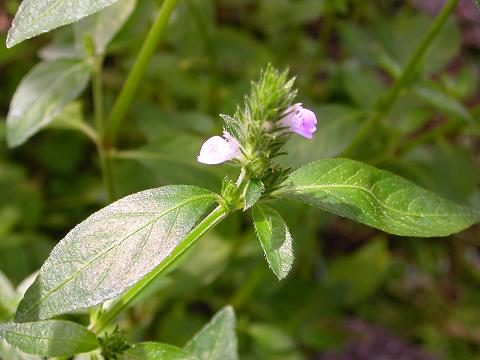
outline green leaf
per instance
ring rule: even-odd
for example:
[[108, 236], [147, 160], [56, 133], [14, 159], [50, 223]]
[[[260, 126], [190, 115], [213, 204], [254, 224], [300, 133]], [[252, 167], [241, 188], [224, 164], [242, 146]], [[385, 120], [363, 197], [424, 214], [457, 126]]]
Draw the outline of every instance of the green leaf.
[[166, 360], [196, 360], [196, 358], [189, 354], [185, 351], [177, 347], [168, 344], [149, 342], [137, 344], [122, 354], [121, 359], [124, 360], [155, 360], [159, 359]]
[[50, 123], [56, 116], [60, 114], [65, 106], [79, 95], [86, 88], [90, 75], [90, 67], [86, 62], [75, 60], [57, 60], [38, 64], [22, 81], [13, 96], [7, 120], [7, 142], [10, 147], [18, 146]]
[[270, 267], [275, 274], [280, 280], [286, 277], [290, 271], [293, 263], [294, 258], [292, 244], [292, 238], [285, 222], [277, 211], [265, 205], [256, 204], [252, 210], [253, 219], [256, 232]]
[[232, 307], [228, 306], [218, 312], [207, 325], [206, 325], [188, 342], [184, 349], [200, 360], [238, 360], [237, 339], [235, 332], [236, 321], [234, 311]]
[[36, 280], [26, 293], [17, 310], [16, 321], [25, 322], [46, 319], [56, 315], [97, 305], [118, 295], [135, 284], [162, 262], [178, 245], [202, 216], [213, 204], [217, 195], [202, 188], [178, 185], [146, 190], [119, 200], [97, 212], [75, 227], [54, 249], [42, 267]]
[[12, 26], [9, 31], [6, 43], [7, 47], [9, 48], [25, 40], [64, 25], [70, 24], [98, 11], [118, 1], [119, 0], [84, 0], [80, 1], [58, 0], [25, 0], [21, 3], [13, 22]]
[[78, 324], [72, 322], [60, 320], [49, 320], [40, 322], [26, 323], [12, 323], [0, 325], [0, 338], [4, 339], [11, 345], [18, 348], [25, 353], [52, 357], [69, 356], [80, 353], [89, 352], [96, 349], [99, 345], [96, 336], [84, 327]]
[[122, 0], [113, 5], [110, 6], [101, 11], [89, 16], [74, 24], [74, 30], [75, 34], [77, 51], [81, 54], [86, 55], [85, 42], [87, 37], [89, 37], [93, 43], [97, 54], [104, 54], [108, 45], [127, 20], [135, 8], [136, 4], [136, 0]]
[[418, 186], [413, 183], [398, 176], [353, 160], [345, 159], [325, 159], [307, 165], [291, 174], [284, 183], [284, 187], [271, 195], [299, 200], [320, 208], [396, 235], [429, 237], [434, 236], [446, 236], [460, 231], [479, 221], [480, 215], [478, 211], [458, 205]]
[[244, 211], [245, 211], [254, 205], [260, 198], [264, 190], [264, 186], [261, 180], [255, 179], [250, 179], [248, 182], [247, 186], [245, 187], [244, 194], [243, 193], [245, 203], [244, 206]]

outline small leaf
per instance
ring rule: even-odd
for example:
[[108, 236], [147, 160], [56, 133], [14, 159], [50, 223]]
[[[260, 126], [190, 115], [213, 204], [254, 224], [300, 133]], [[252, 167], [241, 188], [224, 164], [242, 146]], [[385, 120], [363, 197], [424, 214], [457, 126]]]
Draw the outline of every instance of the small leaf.
[[119, 0], [84, 0], [80, 1], [64, 0], [25, 0], [22, 1], [15, 17], [11, 28], [8, 33], [6, 44], [9, 48], [25, 40], [64, 25], [70, 24], [98, 11], [118, 1]]
[[213, 317], [211, 321], [202, 328], [187, 344], [183, 349], [193, 355], [199, 360], [238, 360], [237, 339], [235, 329], [236, 323], [234, 311], [232, 307], [228, 306], [221, 310]]
[[7, 142], [10, 147], [18, 146], [50, 123], [56, 116], [60, 114], [65, 106], [79, 95], [86, 88], [90, 75], [90, 66], [83, 61], [71, 60], [57, 60], [38, 64], [22, 81], [13, 96], [7, 120]]
[[245, 202], [244, 207], [244, 211], [245, 211], [255, 204], [260, 198], [264, 190], [264, 186], [261, 180], [255, 179], [250, 179], [244, 191], [244, 198]]
[[160, 359], [165, 360], [197, 360], [196, 358], [189, 354], [185, 351], [177, 347], [170, 345], [161, 343], [149, 342], [144, 343], [140, 343], [133, 346], [128, 350], [122, 354], [121, 359], [124, 360], [156, 360]]
[[96, 349], [99, 345], [96, 336], [84, 327], [78, 324], [69, 321], [57, 320], [47, 320], [38, 322], [18, 324], [18, 323], [0, 324], [0, 337], [6, 340], [9, 344], [18, 348], [25, 353], [52, 357], [69, 356], [80, 353], [89, 352]]
[[190, 186], [167, 186], [137, 193], [117, 201], [92, 215], [72, 230], [54, 249], [42, 267], [38, 277], [26, 293], [17, 310], [16, 321], [25, 322], [46, 319], [56, 315], [97, 305], [118, 295], [135, 284], [162, 262], [178, 245], [202, 216], [213, 204], [217, 195], [201, 188]]
[[280, 280], [286, 277], [290, 271], [293, 263], [294, 258], [292, 244], [292, 238], [288, 229], [283, 219], [277, 211], [265, 205], [256, 204], [252, 210], [253, 219], [256, 232], [270, 267], [277, 277]]
[[480, 215], [478, 211], [456, 204], [418, 186], [411, 182], [389, 172], [377, 169], [357, 161], [340, 159], [327, 159], [308, 164], [291, 174], [284, 183], [284, 187], [271, 195], [299, 200], [317, 207], [396, 235], [429, 237], [436, 236], [446, 236], [463, 230], [480, 220]]
[[90, 37], [93, 42], [97, 54], [104, 54], [107, 47], [111, 41], [127, 20], [135, 8], [136, 4], [136, 0], [122, 0], [113, 5], [110, 6], [101, 11], [91, 15], [74, 24], [74, 29], [76, 41], [76, 46], [80, 54], [86, 54], [85, 47], [85, 38]]

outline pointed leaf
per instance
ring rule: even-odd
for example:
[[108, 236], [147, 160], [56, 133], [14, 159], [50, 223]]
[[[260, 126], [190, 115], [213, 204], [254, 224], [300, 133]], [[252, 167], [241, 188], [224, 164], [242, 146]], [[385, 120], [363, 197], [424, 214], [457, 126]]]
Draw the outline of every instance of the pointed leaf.
[[76, 41], [76, 46], [80, 54], [85, 54], [85, 37], [90, 37], [93, 42], [97, 54], [104, 54], [107, 47], [111, 41], [127, 20], [135, 8], [136, 4], [136, 0], [122, 0], [108, 7], [101, 11], [91, 15], [74, 24], [74, 29]]
[[255, 229], [269, 265], [272, 270], [280, 280], [286, 277], [290, 271], [293, 263], [294, 258], [292, 244], [292, 238], [288, 229], [283, 219], [277, 211], [265, 205], [256, 204], [252, 209], [252, 213]]
[[56, 116], [60, 114], [65, 106], [79, 95], [86, 88], [90, 75], [90, 67], [86, 62], [75, 60], [56, 60], [39, 64], [22, 80], [13, 97], [7, 119], [7, 142], [10, 147], [18, 146], [50, 123]]
[[244, 197], [245, 202], [244, 207], [244, 211], [245, 211], [254, 205], [260, 198], [264, 190], [264, 186], [261, 180], [255, 179], [250, 179], [246, 187], [245, 186]]
[[92, 215], [72, 230], [54, 249], [42, 267], [36, 280], [26, 293], [17, 310], [16, 321], [25, 322], [46, 319], [56, 315], [97, 305], [118, 295], [136, 283], [155, 268], [172, 252], [215, 201], [217, 195], [198, 187], [178, 185], [147, 190], [121, 199]]
[[189, 354], [185, 351], [177, 347], [168, 344], [149, 342], [144, 343], [140, 343], [135, 345], [122, 354], [121, 359], [124, 360], [155, 360], [159, 359], [166, 360], [197, 360], [196, 358]]
[[119, 0], [84, 0], [80, 1], [68, 0], [24, 0], [21, 3], [8, 34], [6, 45], [9, 48], [25, 40], [56, 28], [60, 26], [72, 23], [79, 20], [84, 17], [94, 13]]
[[235, 329], [236, 323], [234, 311], [232, 307], [228, 306], [217, 313], [208, 324], [203, 327], [189, 342], [183, 349], [192, 354], [199, 360], [238, 360], [237, 339]]
[[380, 170], [360, 162], [346, 159], [327, 159], [308, 164], [291, 174], [284, 183], [285, 187], [272, 194], [276, 196], [299, 200], [320, 208], [396, 235], [429, 237], [434, 236], [446, 236], [460, 231], [479, 221], [480, 217], [479, 211], [458, 205], [416, 185], [411, 182], [389, 172]]
[[0, 338], [4, 339], [11, 345], [18, 348], [25, 353], [52, 357], [69, 356], [80, 353], [89, 352], [96, 349], [99, 345], [96, 336], [84, 327], [78, 324], [69, 321], [57, 320], [49, 320], [40, 322], [26, 323], [12, 323], [0, 325]]

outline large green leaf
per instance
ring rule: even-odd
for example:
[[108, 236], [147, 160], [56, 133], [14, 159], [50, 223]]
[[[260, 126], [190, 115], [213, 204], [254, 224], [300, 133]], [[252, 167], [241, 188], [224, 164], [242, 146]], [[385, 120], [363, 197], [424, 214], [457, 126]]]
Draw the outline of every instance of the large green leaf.
[[217, 313], [208, 324], [203, 327], [187, 344], [183, 349], [192, 354], [199, 360], [238, 360], [237, 339], [235, 332], [235, 314], [233, 308], [228, 306]]
[[156, 360], [160, 359], [165, 360], [196, 360], [196, 358], [189, 354], [185, 351], [181, 349], [171, 345], [161, 343], [148, 342], [144, 343], [140, 343], [135, 345], [126, 351], [121, 357], [122, 360]]
[[293, 263], [294, 258], [292, 244], [292, 238], [288, 229], [283, 219], [277, 211], [263, 204], [255, 204], [252, 210], [252, 214], [256, 232], [261, 244], [268, 262], [272, 270], [280, 280], [286, 277], [290, 271]]
[[57, 60], [39, 63], [22, 81], [14, 94], [7, 119], [7, 141], [10, 148], [23, 144], [29, 138], [46, 126], [59, 114], [68, 103], [74, 99], [86, 88], [90, 75], [90, 66], [86, 62], [75, 60]]
[[79, 52], [85, 54], [85, 38], [88, 37], [93, 41], [96, 53], [101, 54], [105, 53], [105, 51], [108, 45], [127, 20], [135, 8], [136, 0], [122, 0], [117, 3], [74, 24], [74, 29], [76, 41], [76, 46]]
[[55, 357], [64, 356], [69, 356], [80, 353], [88, 352], [98, 348], [99, 344], [95, 335], [84, 327], [78, 324], [69, 321], [57, 320], [48, 320], [39, 322], [25, 323], [9, 323], [0, 325], [0, 338], [4, 339], [10, 344], [26, 353], [38, 355]]
[[24, 0], [21, 4], [15, 17], [6, 42], [7, 47], [11, 47], [25, 40], [56, 28], [60, 26], [72, 23], [79, 20], [84, 17], [94, 13], [119, 0], [84, 0], [80, 1], [74, 0]]
[[418, 186], [411, 182], [389, 172], [377, 169], [357, 161], [346, 159], [325, 159], [307, 165], [292, 173], [283, 184], [284, 188], [277, 191], [273, 195], [287, 198], [296, 199], [393, 234], [408, 236], [445, 236], [463, 230], [478, 221], [480, 217], [479, 212], [469, 208], [458, 205]]
[[114, 297], [133, 285], [154, 269], [158, 265], [171, 253], [203, 215], [213, 204], [217, 195], [198, 187], [178, 185], [147, 190], [121, 199], [92, 215], [76, 227], [56, 246], [43, 266], [36, 280], [26, 293], [17, 310], [16, 321], [25, 322], [46, 319], [58, 314], [94, 306]]

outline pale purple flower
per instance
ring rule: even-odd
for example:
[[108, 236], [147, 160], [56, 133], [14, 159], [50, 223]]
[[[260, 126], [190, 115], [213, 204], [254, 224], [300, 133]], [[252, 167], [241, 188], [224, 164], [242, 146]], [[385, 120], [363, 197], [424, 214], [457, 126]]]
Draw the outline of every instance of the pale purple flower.
[[281, 123], [284, 126], [289, 127], [291, 131], [296, 133], [309, 139], [312, 139], [313, 134], [316, 130], [316, 126], [317, 122], [316, 115], [310, 109], [303, 108], [302, 103], [296, 103], [285, 111], [285, 116], [282, 118]]
[[198, 161], [205, 164], [218, 164], [235, 159], [241, 158], [240, 146], [237, 140], [234, 139], [228, 132], [224, 131], [223, 138], [219, 136], [214, 136], [210, 138], [202, 145], [199, 156], [197, 158]]

